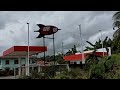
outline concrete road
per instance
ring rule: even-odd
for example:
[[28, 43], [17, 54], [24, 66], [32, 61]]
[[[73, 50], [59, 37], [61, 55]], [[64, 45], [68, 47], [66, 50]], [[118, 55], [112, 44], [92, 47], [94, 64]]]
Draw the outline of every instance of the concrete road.
[[12, 76], [0, 77], [0, 79], [18, 79], [19, 77], [19, 75], [15, 76], [17, 77], [13, 76]]

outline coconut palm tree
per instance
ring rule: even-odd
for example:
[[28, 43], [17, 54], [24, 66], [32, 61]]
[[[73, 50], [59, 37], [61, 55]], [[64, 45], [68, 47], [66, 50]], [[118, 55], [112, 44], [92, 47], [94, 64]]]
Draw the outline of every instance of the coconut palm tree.
[[120, 11], [116, 12], [113, 16], [113, 22], [114, 20], [113, 25], [113, 29], [117, 28], [120, 29]]
[[120, 11], [116, 12], [113, 16], [113, 27], [114, 31], [116, 27], [116, 30], [113, 35], [113, 47], [114, 53], [119, 53], [120, 51]]

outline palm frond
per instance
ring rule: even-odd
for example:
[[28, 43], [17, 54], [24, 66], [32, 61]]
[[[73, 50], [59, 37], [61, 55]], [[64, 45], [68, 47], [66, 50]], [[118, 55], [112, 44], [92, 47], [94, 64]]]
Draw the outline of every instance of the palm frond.
[[83, 51], [93, 50], [95, 48], [89, 47], [85, 47], [87, 48]]
[[107, 42], [108, 36], [106, 36], [106, 39], [105, 37], [104, 42]]
[[120, 28], [116, 30], [113, 35], [114, 39], [118, 38], [120, 35]]
[[118, 27], [116, 28], [120, 28], [120, 21], [114, 21], [113, 26], [113, 28]]
[[104, 39], [103, 44], [106, 48], [108, 43], [107, 41], [108, 37], [108, 36]]
[[87, 43], [94, 47], [95, 47], [95, 45], [88, 41], [86, 41]]
[[99, 38], [99, 43], [101, 43], [101, 40]]
[[113, 16], [113, 20], [115, 20], [113, 21], [120, 20], [120, 11], [116, 12]]

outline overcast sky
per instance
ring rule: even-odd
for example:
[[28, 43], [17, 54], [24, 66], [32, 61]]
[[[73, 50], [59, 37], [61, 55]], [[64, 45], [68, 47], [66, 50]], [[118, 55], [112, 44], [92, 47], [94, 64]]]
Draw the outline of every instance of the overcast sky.
[[[111, 39], [114, 32], [112, 29], [112, 25], [113, 21], [112, 22], [112, 17], [115, 12], [116, 11], [0, 11], [0, 55], [2, 55], [2, 52], [7, 49], [13, 46], [18, 45], [27, 45], [27, 27], [28, 27], [26, 23], [29, 22], [30, 24], [30, 45], [34, 45], [41, 46], [43, 45], [43, 39], [36, 39], [39, 33], [33, 31], [38, 30], [38, 26], [36, 24], [54, 25], [61, 29], [61, 31], [58, 31], [55, 35], [55, 40], [56, 52], [61, 52], [62, 50], [62, 43], [63, 41], [64, 49], [65, 51], [70, 49], [75, 44], [79, 50], [80, 48], [80, 34], [78, 25], [81, 24], [81, 28], [83, 35], [84, 44], [85, 46], [89, 44], [86, 43], [86, 40], [91, 41], [89, 42], [95, 43], [95, 41], [99, 39], [101, 34], [100, 35], [99, 30], [102, 30], [103, 32], [103, 38], [107, 36], [109, 36]], [[48, 47], [47, 56], [49, 53], [49, 55], [53, 54], [53, 47], [52, 40], [46, 39], [46, 44]], [[47, 37], [52, 37], [52, 35], [51, 35]]]

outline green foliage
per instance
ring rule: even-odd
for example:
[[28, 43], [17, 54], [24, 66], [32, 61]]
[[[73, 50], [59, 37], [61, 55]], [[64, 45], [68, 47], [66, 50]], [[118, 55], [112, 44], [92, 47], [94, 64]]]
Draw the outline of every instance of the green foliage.
[[105, 69], [104, 65], [100, 63], [93, 65], [90, 67], [91, 71], [90, 69], [91, 73], [90, 71], [91, 75], [94, 75], [99, 76], [99, 75], [103, 76]]
[[45, 77], [49, 78], [54, 77], [55, 73], [57, 69], [56, 66], [52, 65], [54, 66], [48, 66], [47, 68], [47, 66], [43, 68], [42, 69], [42, 73], [44, 73]]
[[104, 77], [107, 79], [120, 79], [120, 66], [117, 66], [112, 69], [114, 70], [109, 71], [111, 72], [105, 73]]
[[74, 44], [73, 48], [70, 48], [72, 49], [67, 52], [66, 51], [66, 55], [69, 55], [77, 53], [77, 50], [75, 45]]
[[55, 76], [53, 79], [88, 79], [88, 73], [85, 71], [81, 69], [73, 69], [72, 71], [68, 72], [69, 71], [64, 71], [60, 73], [60, 74]]
[[90, 47], [86, 47], [86, 49], [84, 51], [94, 50], [94, 48]]
[[89, 70], [91, 66], [95, 65], [99, 62], [98, 59], [99, 57], [101, 60], [101, 57], [95, 56], [92, 54], [88, 54], [85, 64], [85, 65], [84, 69], [87, 70]]
[[114, 27], [120, 28], [120, 11], [116, 12], [113, 16], [113, 21], [114, 19], [113, 26]]
[[120, 36], [120, 11], [116, 12], [113, 16], [113, 29], [117, 28], [113, 35], [113, 43], [112, 47], [113, 53], [120, 53], [120, 38], [119, 40]]
[[61, 54], [60, 54], [56, 55], [56, 57], [57, 63], [62, 64], [68, 63], [63, 59], [63, 55]]
[[17, 79], [49, 79], [49, 78], [46, 74], [42, 73], [39, 73], [35, 71], [32, 71], [30, 74], [30, 76], [22, 75]]
[[77, 53], [77, 50], [75, 44], [74, 47], [72, 49], [73, 54]]
[[45, 60], [49, 62], [54, 60], [53, 55], [51, 56], [47, 56], [46, 55]]
[[113, 55], [110, 57], [105, 57], [101, 59], [103, 60], [99, 60], [97, 64], [93, 64], [90, 66], [89, 73], [89, 77], [92, 78], [98, 78], [98, 76], [100, 76], [105, 79], [115, 79], [116, 77], [116, 79], [120, 78], [120, 54], [116, 54], [118, 55]]
[[31, 79], [31, 77], [30, 76], [22, 75], [17, 79]]
[[[96, 41], [95, 44], [90, 43], [92, 42], [86, 41], [86, 42], [92, 46], [92, 48], [90, 47], [85, 47], [87, 48], [83, 51], [94, 50], [95, 51], [97, 49], [102, 48], [102, 42], [99, 38], [99, 41]], [[108, 40], [108, 35], [103, 41], [103, 45], [105, 49], [106, 47], [107, 54], [109, 51], [108, 47], [112, 47], [113, 47], [113, 41], [109, 38]], [[112, 51], [114, 51], [115, 48], [114, 46], [114, 49], [112, 48]]]
[[70, 50], [66, 52], [66, 55], [71, 55], [72, 53], [72, 51]]
[[37, 72], [38, 71], [32, 71], [30, 75], [31, 79], [41, 79], [42, 78], [42, 74]]

